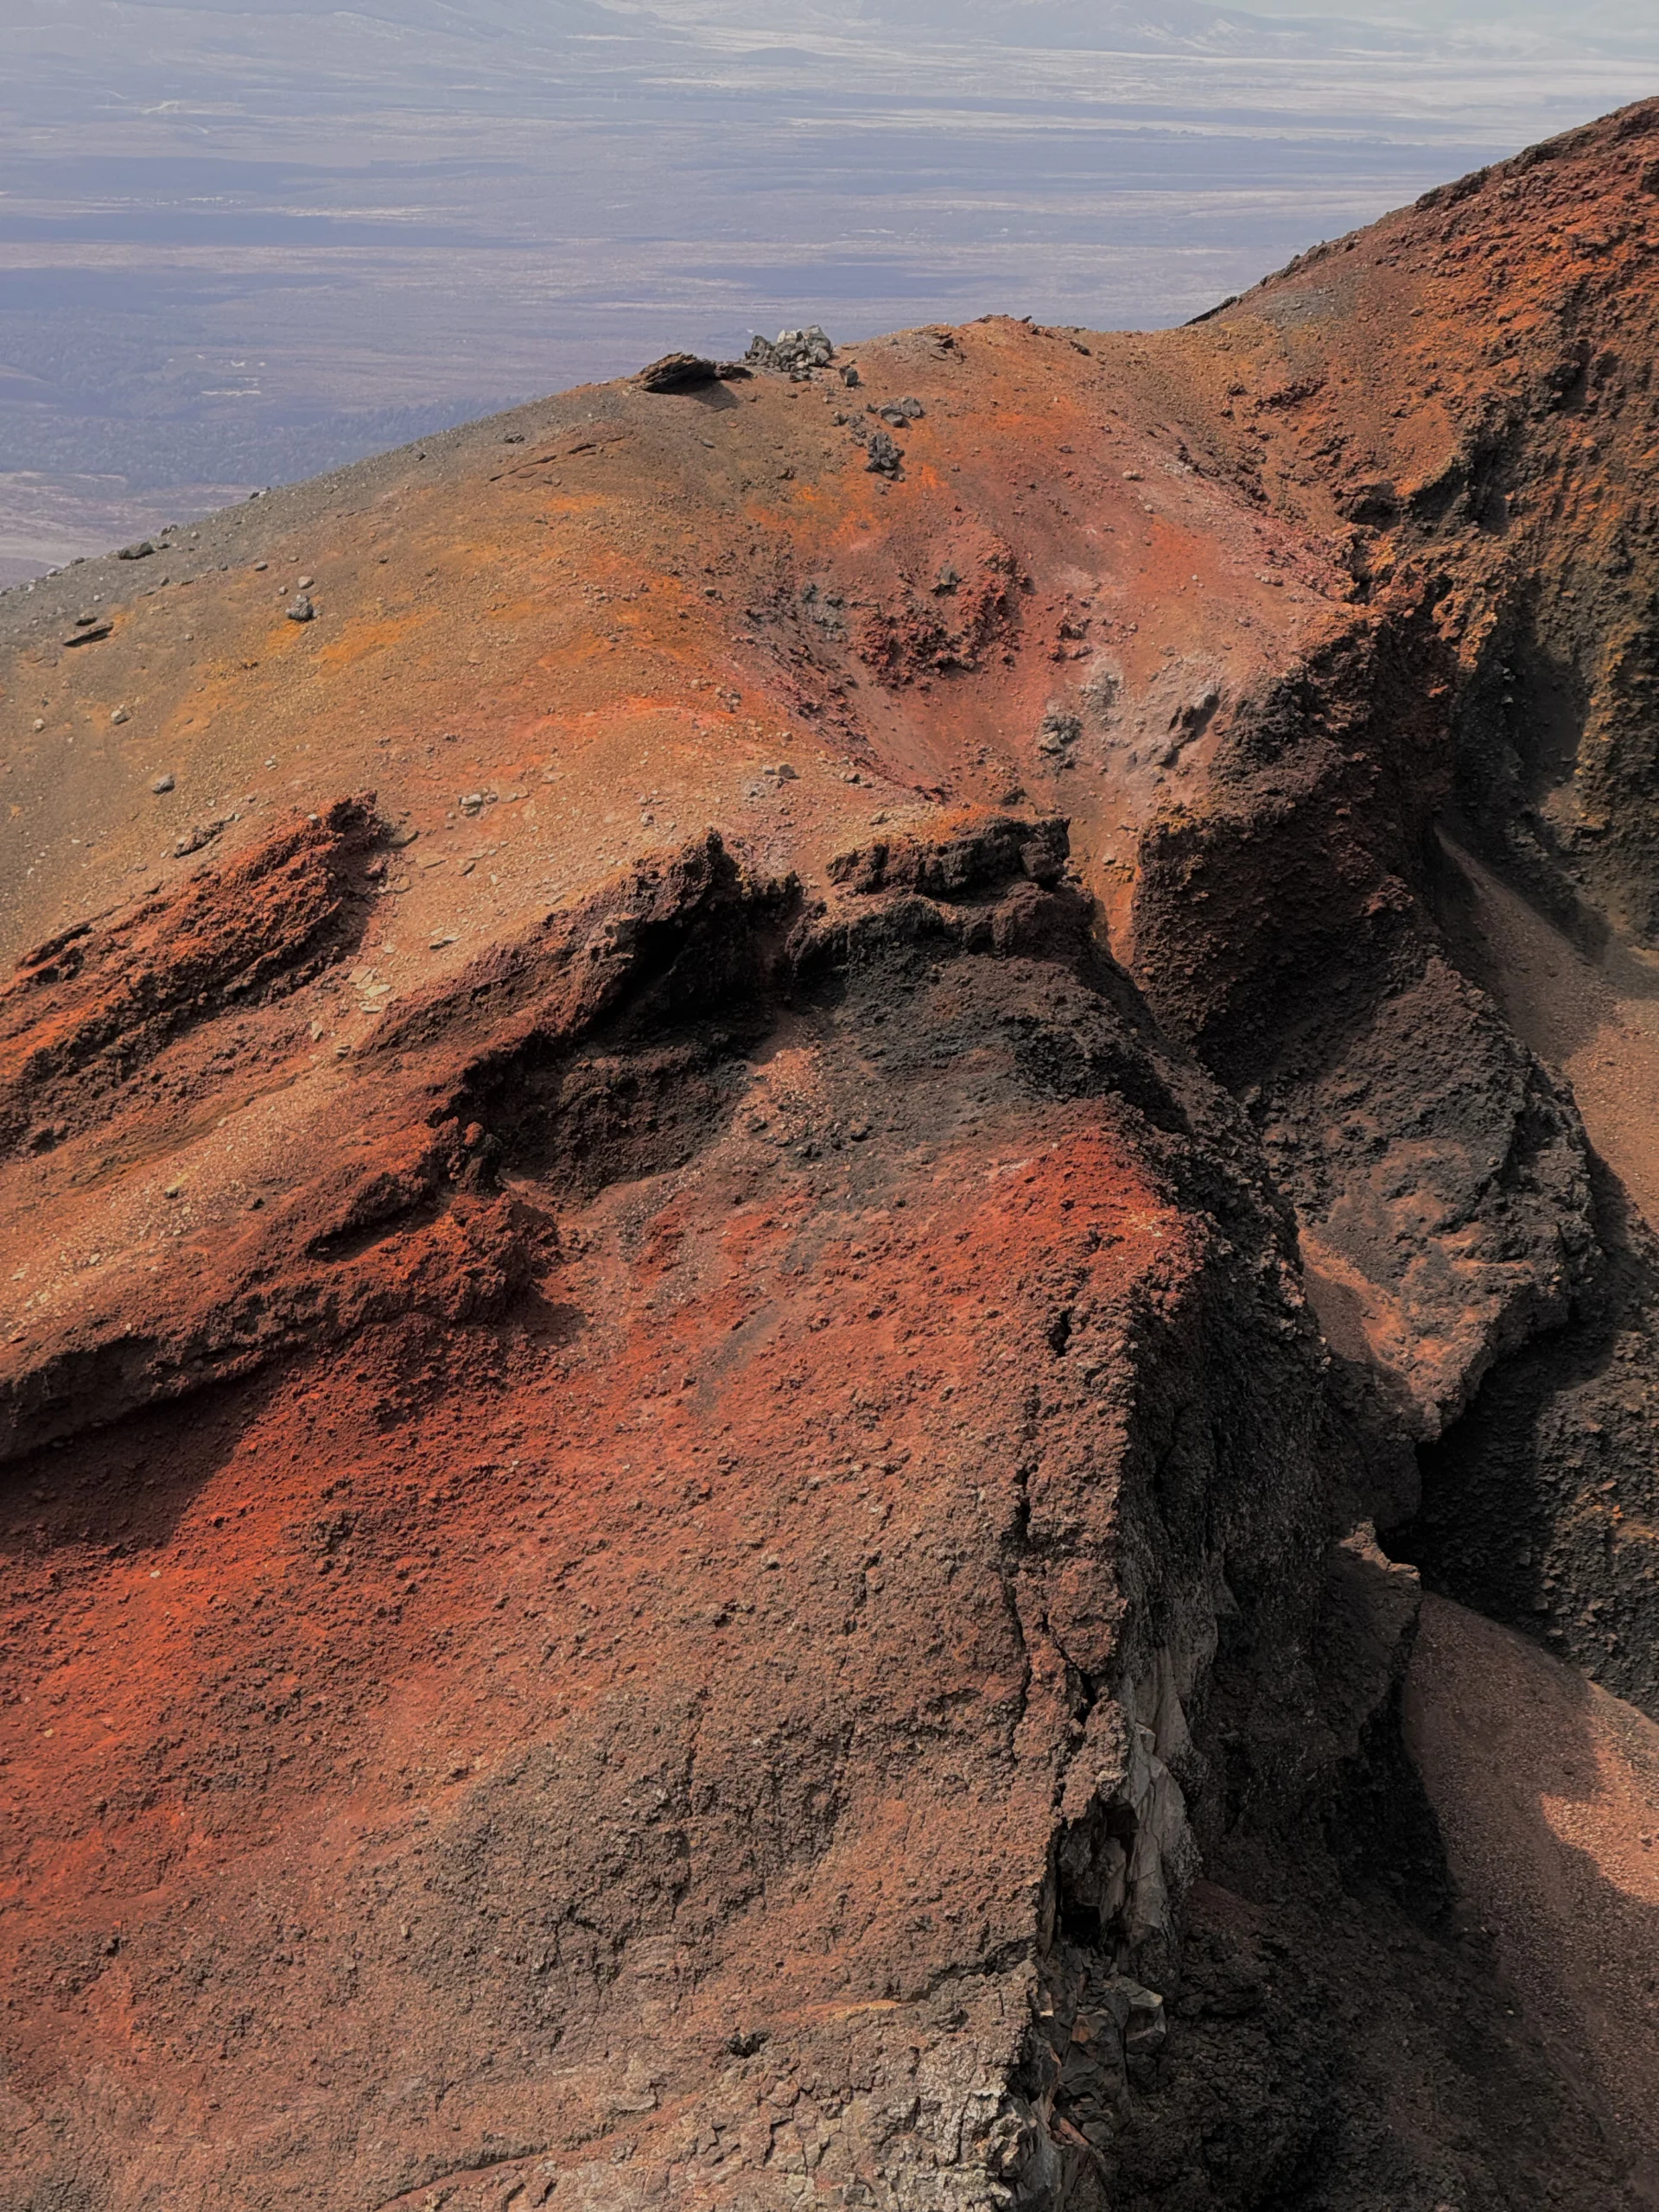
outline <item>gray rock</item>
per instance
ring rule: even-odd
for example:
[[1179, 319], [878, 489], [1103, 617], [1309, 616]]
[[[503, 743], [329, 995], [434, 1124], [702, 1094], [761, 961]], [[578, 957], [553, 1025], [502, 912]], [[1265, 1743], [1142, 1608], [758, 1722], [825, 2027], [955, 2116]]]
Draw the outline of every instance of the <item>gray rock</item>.
[[668, 393], [696, 388], [714, 381], [747, 379], [752, 372], [742, 362], [718, 361], [683, 352], [667, 354], [639, 372], [632, 380], [636, 388], [651, 392]]
[[111, 714], [111, 725], [121, 726], [130, 720], [130, 710], [124, 705], [119, 705]]
[[117, 557], [124, 561], [134, 561], [152, 556], [156, 549], [151, 542], [146, 539], [121, 549], [118, 551]]
[[175, 787], [175, 779], [172, 773], [167, 772], [156, 779], [151, 784], [150, 788], [153, 794], [161, 795], [172, 791]]
[[1037, 743], [1037, 749], [1044, 754], [1059, 758], [1064, 765], [1068, 762], [1072, 750], [1084, 734], [1081, 717], [1071, 710], [1052, 706], [1045, 715]]
[[225, 819], [217, 819], [196, 825], [177, 840], [173, 849], [174, 857], [186, 857], [203, 849], [221, 835], [227, 823]]
[[899, 474], [903, 457], [902, 452], [885, 429], [871, 432], [868, 443], [867, 471], [894, 477]]
[[647, 392], [664, 393], [690, 389], [717, 380], [720, 372], [715, 360], [684, 352], [674, 352], [662, 357], [639, 372], [633, 379], [636, 388]]
[[299, 623], [308, 623], [315, 618], [315, 609], [308, 596], [302, 592], [287, 608], [287, 617], [289, 620]]
[[814, 369], [830, 366], [836, 358], [833, 344], [821, 326], [814, 325], [803, 329], [782, 329], [775, 340], [768, 341], [757, 335], [752, 340], [745, 358], [755, 367], [801, 378], [808, 377]]

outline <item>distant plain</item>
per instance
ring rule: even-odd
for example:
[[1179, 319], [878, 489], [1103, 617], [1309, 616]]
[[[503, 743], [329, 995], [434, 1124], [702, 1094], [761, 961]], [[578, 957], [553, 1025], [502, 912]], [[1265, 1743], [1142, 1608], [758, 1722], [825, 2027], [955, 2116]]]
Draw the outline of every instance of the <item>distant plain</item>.
[[1293, 11], [1274, 20], [1173, 0], [1133, 8], [1077, 0], [887, 0], [831, 10], [802, 0], [663, 0], [652, 10], [601, 0], [388, 0], [356, 10], [117, 0], [1, 0], [9, 67], [0, 87], [0, 585], [176, 518], [534, 394], [626, 371], [672, 346], [740, 353], [752, 332], [817, 319], [836, 336], [998, 311], [1090, 326], [1156, 326], [1187, 318], [1322, 238], [1341, 234], [1439, 181], [1659, 87], [1659, 30], [1617, 8], [1399, 6], [1394, 22], [1338, 22]]

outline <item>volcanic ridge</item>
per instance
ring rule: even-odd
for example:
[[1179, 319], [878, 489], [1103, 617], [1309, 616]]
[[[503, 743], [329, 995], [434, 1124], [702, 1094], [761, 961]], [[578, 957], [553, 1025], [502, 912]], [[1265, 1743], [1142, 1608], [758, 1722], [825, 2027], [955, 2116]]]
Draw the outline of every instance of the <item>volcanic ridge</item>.
[[681, 354], [224, 512], [0, 596], [0, 1396], [6, 1663], [0, 1686], [0, 2204], [6, 2212], [1487, 2212], [1659, 2205], [1659, 103], [1570, 134], [1317, 251], [1186, 329], [1128, 336], [995, 318], [836, 346], [813, 328], [721, 365]]

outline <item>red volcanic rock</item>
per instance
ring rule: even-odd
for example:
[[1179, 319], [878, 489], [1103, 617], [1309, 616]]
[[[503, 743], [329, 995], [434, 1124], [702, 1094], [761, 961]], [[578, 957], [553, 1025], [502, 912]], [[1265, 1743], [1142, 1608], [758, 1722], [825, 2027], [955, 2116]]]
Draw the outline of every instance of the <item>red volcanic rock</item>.
[[79, 922], [24, 956], [0, 999], [0, 1143], [5, 1153], [45, 1151], [102, 1117], [108, 1095], [149, 1065], [174, 1038], [235, 1005], [251, 1009], [314, 982], [349, 940], [350, 901], [371, 890], [365, 873], [374, 829], [371, 801], [338, 803], [327, 816], [289, 825], [220, 876], [205, 874], [168, 893], [157, 884], [144, 902], [113, 921]]
[[[1319, 1359], [1282, 1237], [1232, 1109], [1165, 1060], [1089, 928], [1057, 825], [992, 822], [946, 842], [852, 856], [836, 899], [745, 880], [713, 838], [493, 955], [389, 1022], [354, 1055], [356, 1183], [269, 1209], [171, 1317], [45, 1354], [79, 1389], [37, 1415], [60, 1427], [162, 1391], [133, 1345], [164, 1344], [172, 1379], [219, 1363], [242, 1380], [194, 1419], [149, 1410], [75, 1443], [76, 1515], [100, 1523], [95, 1544], [45, 1518], [29, 1567], [62, 1594], [79, 1656], [16, 1720], [13, 1882], [31, 1904], [16, 1963], [36, 2010], [16, 2081], [50, 2112], [58, 2083], [93, 2069], [105, 2086], [70, 2128], [73, 2161], [109, 2202], [140, 2202], [153, 2177], [204, 2200], [332, 2187], [378, 2202], [501, 2164], [492, 2187], [564, 2175], [591, 2201], [731, 2202], [735, 2179], [785, 2202], [791, 2141], [837, 2189], [886, 2163], [906, 2187], [975, 2202], [996, 2164], [1078, 2161], [1042, 2126], [1058, 2076], [1015, 2082], [1038, 1994], [1153, 2033], [1156, 2001], [1067, 1934], [1121, 1926], [1137, 1958], [1160, 1955], [1195, 1849], [1172, 1758], [1227, 1616], [1279, 1649], [1311, 1586], [1277, 1570], [1319, 1543]], [[480, 1294], [458, 1258], [493, 1208], [509, 1252]], [[87, 1971], [65, 2001], [63, 1926], [97, 1897]], [[314, 2082], [272, 2070], [340, 2007]], [[1122, 2100], [1122, 2065], [1103, 2040], [1078, 2105]], [[169, 2148], [126, 2155], [121, 2114], [136, 2097]], [[702, 2139], [720, 2126], [752, 2146], [710, 2162]], [[251, 2123], [272, 2169], [257, 2189], [245, 2173]]]
[[[890, 2212], [1637, 2204], [1643, 2087], [1604, 2037], [1587, 2070], [1562, 2051], [1530, 1951], [1518, 2003], [1459, 1902], [1398, 1721], [1422, 1571], [1641, 1703], [1654, 1703], [1653, 1245], [1639, 1218], [1649, 1140], [1561, 1080], [1575, 1053], [1639, 1070], [1656, 845], [1649, 766], [1651, 108], [1639, 108], [1337, 242], [1186, 332], [1080, 339], [999, 319], [861, 346], [857, 389], [806, 359], [684, 398], [675, 364], [482, 424], [211, 519], [166, 588], [109, 563], [99, 652], [65, 654], [73, 607], [55, 579], [0, 604], [0, 688], [42, 728], [13, 744], [0, 837], [0, 1279], [4, 1554], [3, 2202], [35, 2211], [880, 2207]], [[1468, 1740], [1472, 1696], [1442, 1633], [1413, 1694], [1417, 1744]], [[1461, 1878], [1479, 1887], [1503, 1814], [1465, 1777], [1445, 1789]], [[328, 620], [289, 624], [263, 578], [296, 562]], [[903, 437], [898, 473], [868, 465], [879, 421]]]

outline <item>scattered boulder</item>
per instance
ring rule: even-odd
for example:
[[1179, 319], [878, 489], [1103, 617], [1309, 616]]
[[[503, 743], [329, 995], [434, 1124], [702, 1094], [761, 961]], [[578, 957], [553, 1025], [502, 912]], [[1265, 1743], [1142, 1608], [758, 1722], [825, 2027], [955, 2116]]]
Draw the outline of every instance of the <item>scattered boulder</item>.
[[1037, 751], [1058, 760], [1060, 766], [1070, 766], [1072, 751], [1083, 734], [1083, 725], [1080, 716], [1067, 709], [1051, 707], [1045, 715], [1037, 742]]
[[677, 352], [667, 354], [639, 371], [632, 380], [637, 389], [653, 393], [669, 393], [693, 389], [716, 381], [728, 381], [750, 373], [742, 363], [720, 362], [688, 353]]
[[136, 561], [152, 556], [157, 550], [151, 542], [146, 539], [120, 549], [118, 552], [117, 558], [124, 561]]
[[75, 619], [75, 628], [61, 640], [65, 646], [76, 647], [103, 639], [111, 634], [113, 624], [94, 614], [84, 614]]
[[115, 726], [124, 725], [130, 718], [130, 709], [123, 703], [118, 706], [111, 714], [111, 723]]
[[711, 359], [684, 352], [675, 352], [666, 354], [639, 372], [633, 380], [637, 387], [647, 392], [669, 392], [693, 388], [716, 380], [718, 365]]
[[163, 795], [173, 791], [175, 787], [175, 777], [170, 772], [166, 772], [154, 779], [149, 788], [154, 795]]
[[867, 448], [867, 471], [891, 476], [898, 476], [903, 458], [902, 451], [885, 430], [877, 430], [869, 435]]
[[287, 609], [287, 619], [296, 623], [308, 623], [315, 618], [315, 606], [308, 594], [302, 591]]

